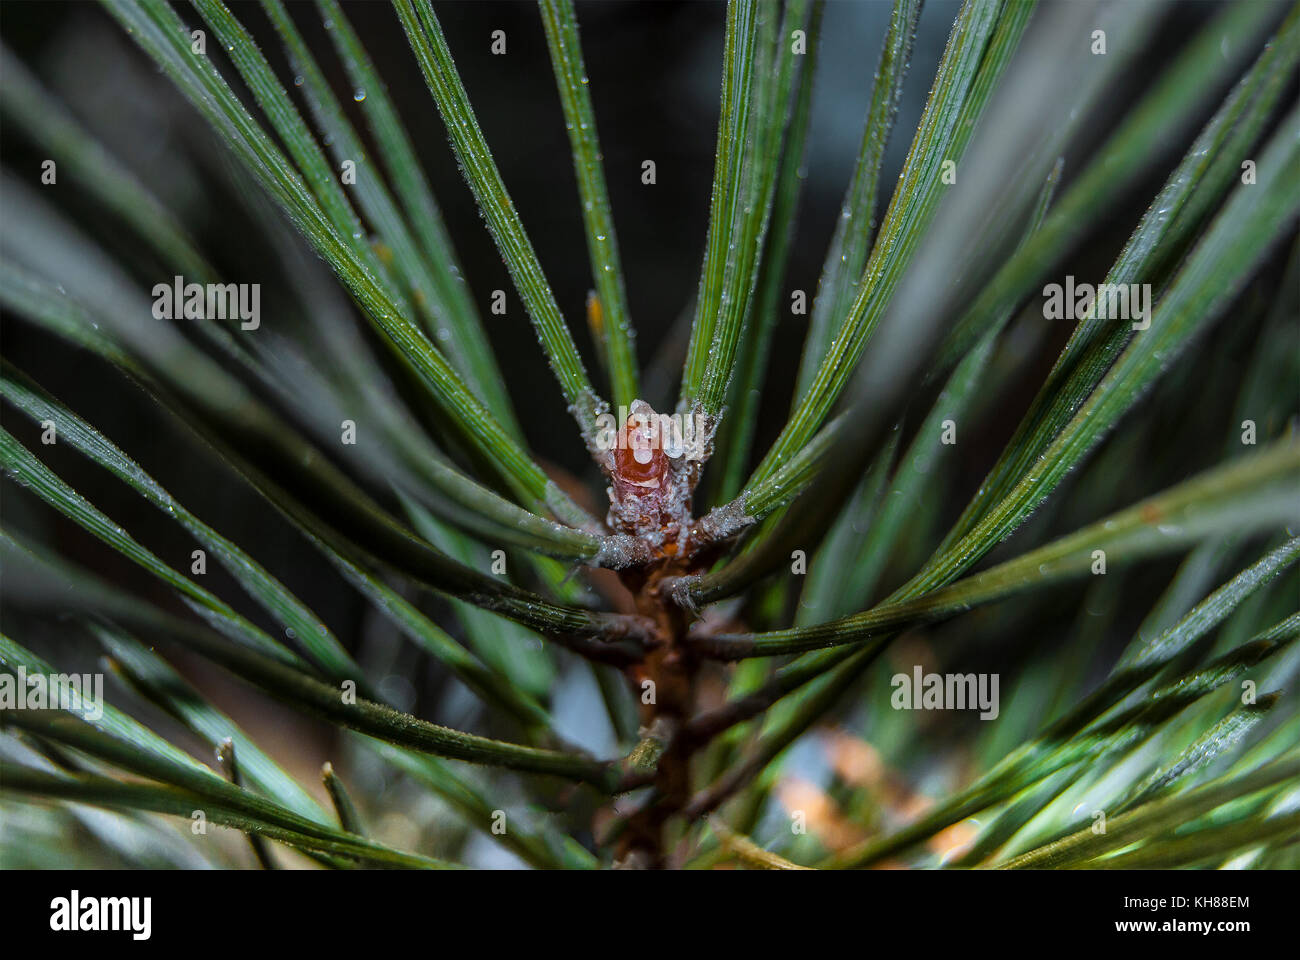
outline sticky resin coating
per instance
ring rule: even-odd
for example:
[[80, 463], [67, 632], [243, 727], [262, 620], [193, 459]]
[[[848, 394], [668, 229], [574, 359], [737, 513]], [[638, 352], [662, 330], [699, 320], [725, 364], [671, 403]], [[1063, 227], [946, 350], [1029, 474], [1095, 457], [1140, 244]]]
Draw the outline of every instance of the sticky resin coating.
[[610, 525], [621, 531], [643, 535], [659, 531], [672, 524], [675, 514], [674, 454], [681, 457], [680, 445], [650, 405], [639, 399], [631, 404], [626, 423], [619, 434], [612, 457], [610, 495]]
[[629, 492], [639, 495], [649, 495], [660, 489], [666, 480], [667, 458], [660, 442], [659, 432], [654, 422], [654, 413], [645, 402], [635, 401], [631, 409], [631, 414], [622, 434], [621, 441], [615, 451], [615, 471], [618, 479], [629, 488]]

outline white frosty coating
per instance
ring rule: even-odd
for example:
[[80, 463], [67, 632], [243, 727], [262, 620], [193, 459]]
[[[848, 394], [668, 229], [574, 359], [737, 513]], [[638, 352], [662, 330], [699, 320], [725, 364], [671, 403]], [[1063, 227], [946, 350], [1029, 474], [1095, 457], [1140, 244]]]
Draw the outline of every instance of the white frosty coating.
[[697, 530], [706, 540], [719, 540], [732, 535], [756, 522], [756, 518], [746, 512], [745, 498], [739, 498], [724, 505], [714, 508], [696, 523]]
[[603, 538], [597, 553], [590, 561], [591, 566], [617, 570], [649, 561], [654, 555], [647, 538], [638, 537], [625, 534], [614, 534]]
[[675, 578], [670, 582], [669, 592], [675, 604], [679, 607], [694, 614], [696, 609], [690, 595], [690, 589], [700, 581], [701, 577], [697, 575], [689, 575]]
[[666, 507], [667, 501], [662, 501], [652, 507], [641, 502], [639, 498], [632, 496], [620, 501], [612, 485], [608, 489], [610, 507], [607, 518], [608, 525], [615, 530], [634, 532], [633, 539], [648, 546], [657, 548], [664, 543], [663, 518], [670, 512]]

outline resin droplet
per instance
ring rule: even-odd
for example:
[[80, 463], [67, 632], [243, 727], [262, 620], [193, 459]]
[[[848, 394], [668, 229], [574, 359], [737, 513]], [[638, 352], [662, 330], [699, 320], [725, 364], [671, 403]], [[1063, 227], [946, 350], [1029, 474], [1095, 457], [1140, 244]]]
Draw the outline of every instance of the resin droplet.
[[662, 434], [657, 415], [645, 401], [635, 400], [629, 410], [629, 415], [614, 452], [614, 469], [616, 484], [628, 487], [627, 493], [646, 495], [661, 488], [667, 472], [666, 458], [661, 441]]
[[610, 460], [609, 523], [616, 531], [640, 535], [655, 534], [675, 525], [679, 508], [673, 463], [664, 447], [673, 431], [664, 427], [669, 418], [658, 415], [645, 401], [636, 400], [629, 407], [625, 422], [618, 434]]

